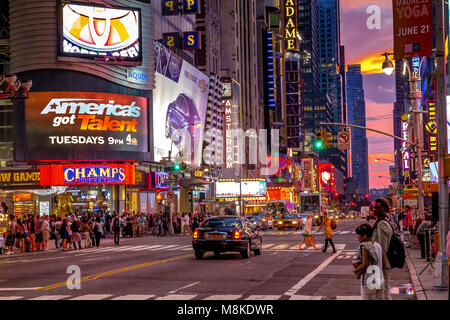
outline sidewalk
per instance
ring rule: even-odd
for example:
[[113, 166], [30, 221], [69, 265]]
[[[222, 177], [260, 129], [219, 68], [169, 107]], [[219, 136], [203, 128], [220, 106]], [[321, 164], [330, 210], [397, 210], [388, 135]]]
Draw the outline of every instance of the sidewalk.
[[433, 290], [434, 280], [434, 270], [425, 259], [421, 259], [420, 246], [416, 236], [412, 235], [409, 242], [411, 248], [406, 248], [407, 252], [406, 263], [410, 273], [412, 282], [416, 293], [417, 300], [448, 300], [448, 290], [443, 291], [437, 290]]

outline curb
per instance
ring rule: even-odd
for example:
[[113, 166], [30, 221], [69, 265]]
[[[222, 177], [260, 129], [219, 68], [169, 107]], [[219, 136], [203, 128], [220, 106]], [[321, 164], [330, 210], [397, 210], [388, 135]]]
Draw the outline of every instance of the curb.
[[418, 275], [414, 265], [411, 259], [408, 251], [406, 250], [407, 254], [406, 257], [406, 261], [407, 265], [411, 278], [412, 284], [418, 301], [419, 300], [424, 301], [424, 300], [428, 300], [425, 294], [425, 292], [421, 283]]

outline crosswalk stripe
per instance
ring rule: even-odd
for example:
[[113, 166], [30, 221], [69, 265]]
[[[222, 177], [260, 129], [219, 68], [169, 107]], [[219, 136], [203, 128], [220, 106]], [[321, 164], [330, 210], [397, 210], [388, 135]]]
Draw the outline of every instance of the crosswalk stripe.
[[109, 294], [86, 294], [88, 295], [84, 295], [80, 296], [70, 299], [71, 300], [103, 300], [107, 298], [113, 296]]
[[276, 244], [263, 244], [263, 249], [267, 249], [275, 245]]
[[235, 300], [239, 299], [242, 295], [213, 295], [208, 297], [207, 297], [202, 300]]
[[23, 296], [9, 296], [5, 297], [0, 297], [0, 300], [17, 300], [23, 298]]
[[192, 249], [192, 245], [187, 245], [178, 247], [174, 248], [171, 248], [167, 249], [168, 251], [181, 250], [184, 248], [189, 248], [189, 250]]
[[43, 295], [45, 296], [41, 296], [30, 299], [31, 300], [49, 301], [61, 300], [67, 298], [71, 296], [65, 295]]
[[313, 234], [320, 235], [325, 233], [322, 231], [321, 232], [317, 232]]
[[282, 250], [288, 247], [290, 245], [286, 244], [280, 244], [282, 245], [278, 245], [270, 249], [273, 250]]
[[281, 297], [281, 295], [252, 295], [248, 297], [244, 300], [279, 300]]
[[170, 294], [165, 296], [154, 299], [157, 300], [191, 300], [197, 296], [198, 295], [190, 295], [174, 294]]
[[159, 250], [166, 249], [174, 247], [178, 247], [178, 245], [166, 245], [164, 246], [163, 246], [160, 248], [148, 249], [151, 251], [155, 251]]
[[351, 233], [351, 231], [341, 231], [340, 235], [341, 234], [342, 235]]
[[181, 251], [188, 251], [193, 250], [192, 246], [187, 247], [189, 248], [181, 249]]
[[320, 300], [324, 297], [322, 296], [315, 296], [299, 295], [294, 295], [290, 297], [289, 300]]
[[288, 249], [293, 250], [298, 249], [298, 244], [297, 244], [295, 245], [294, 245]]
[[[132, 249], [133, 248], [135, 247], [133, 246], [125, 246], [123, 247], [114, 247], [110, 250], [112, 251], [119, 252], [124, 251], [128, 251]], [[107, 251], [106, 249], [105, 251]]]
[[129, 251], [140, 251], [144, 250], [149, 249], [150, 246], [148, 245], [140, 245], [142, 246], [138, 246], [130, 248]]
[[361, 296], [338, 296], [337, 295], [336, 300], [361, 300]]
[[110, 300], [148, 300], [156, 296], [154, 295], [134, 295], [128, 294], [130, 295], [127, 295], [116, 297]]

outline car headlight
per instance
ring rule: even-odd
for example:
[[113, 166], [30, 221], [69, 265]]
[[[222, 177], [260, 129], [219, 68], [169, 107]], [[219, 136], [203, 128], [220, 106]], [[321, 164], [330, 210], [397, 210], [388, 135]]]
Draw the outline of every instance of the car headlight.
[[296, 221], [291, 222], [294, 224], [295, 224], [299, 223]]
[[282, 224], [284, 222], [280, 221], [279, 220], [278, 224]]
[[265, 222], [267, 220], [263, 218], [262, 221]]
[[314, 216], [315, 220], [316, 219], [320, 217], [317, 215]]

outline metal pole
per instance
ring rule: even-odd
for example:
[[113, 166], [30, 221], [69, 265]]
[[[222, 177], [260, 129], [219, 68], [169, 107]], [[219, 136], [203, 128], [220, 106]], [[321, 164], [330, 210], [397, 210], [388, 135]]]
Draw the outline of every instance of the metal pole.
[[448, 185], [445, 178], [445, 156], [448, 152], [447, 147], [447, 142], [446, 87], [446, 75], [445, 46], [444, 41], [445, 37], [444, 26], [444, 0], [436, 0], [436, 50], [437, 76], [436, 85], [438, 128], [438, 149], [439, 175], [439, 252], [436, 258], [435, 264], [434, 287], [436, 289], [444, 290], [448, 288], [448, 258], [446, 255], [446, 237], [448, 230]]

